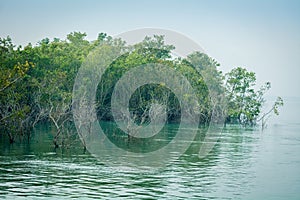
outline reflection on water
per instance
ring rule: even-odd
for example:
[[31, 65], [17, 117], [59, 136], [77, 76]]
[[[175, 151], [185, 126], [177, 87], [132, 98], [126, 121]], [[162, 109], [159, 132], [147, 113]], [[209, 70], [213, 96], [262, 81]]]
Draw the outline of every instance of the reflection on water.
[[202, 160], [197, 159], [199, 143], [194, 142], [190, 149], [181, 157], [167, 166], [159, 169], [134, 167], [130, 167], [125, 164], [119, 165], [111, 165], [107, 162], [99, 161], [84, 151], [80, 145], [75, 148], [60, 150], [53, 150], [51, 131], [43, 126], [38, 128], [30, 143], [17, 143], [10, 146], [5, 139], [1, 137], [0, 146], [1, 150], [0, 157], [0, 197], [6, 197], [10, 199], [18, 197], [83, 198], [117, 198], [140, 199], [144, 198], [163, 199], [300, 199], [300, 160], [299, 156], [300, 148], [300, 124], [292, 125], [279, 125], [270, 127], [263, 132], [250, 129], [246, 130], [238, 127], [228, 127], [221, 136], [218, 143], [210, 154]]

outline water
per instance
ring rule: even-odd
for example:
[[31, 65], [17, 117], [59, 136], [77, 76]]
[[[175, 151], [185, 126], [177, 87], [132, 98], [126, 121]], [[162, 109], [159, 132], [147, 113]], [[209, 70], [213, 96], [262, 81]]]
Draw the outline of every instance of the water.
[[[123, 165], [113, 165], [99, 161], [88, 153], [84, 153], [81, 147], [62, 150], [53, 150], [51, 130], [42, 126], [37, 129], [30, 143], [16, 143], [10, 146], [3, 136], [0, 141], [0, 198], [14, 199], [19, 198], [48, 198], [52, 199], [73, 198], [110, 199], [114, 198], [135, 199], [300, 199], [300, 124], [296, 119], [288, 120], [286, 112], [281, 114], [284, 118], [277, 118], [276, 123], [272, 122], [263, 132], [259, 129], [245, 129], [237, 127], [228, 127], [222, 135], [218, 143], [213, 150], [205, 159], [199, 160], [194, 153], [187, 153], [166, 167], [157, 169], [150, 168], [130, 167]], [[292, 101], [286, 105], [286, 109], [300, 108]]]

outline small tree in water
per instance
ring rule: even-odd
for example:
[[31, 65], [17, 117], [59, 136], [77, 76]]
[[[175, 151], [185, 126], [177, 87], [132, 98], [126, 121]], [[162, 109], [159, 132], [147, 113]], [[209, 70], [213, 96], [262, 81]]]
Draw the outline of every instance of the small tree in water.
[[254, 87], [256, 84], [256, 76], [254, 72], [249, 72], [243, 68], [239, 67], [232, 70], [225, 75], [225, 86], [227, 94], [228, 104], [228, 114], [226, 119], [226, 123], [236, 123], [244, 125], [254, 125], [258, 123], [256, 122], [262, 121], [262, 126], [264, 129], [266, 121], [266, 117], [270, 115], [273, 110], [276, 115], [280, 114], [278, 113], [278, 107], [283, 105], [283, 100], [279, 96], [276, 101], [271, 110], [265, 113], [262, 117], [258, 119], [261, 112], [262, 107], [265, 101], [264, 95], [271, 87], [270, 82], [266, 82], [259, 90], [255, 90]]

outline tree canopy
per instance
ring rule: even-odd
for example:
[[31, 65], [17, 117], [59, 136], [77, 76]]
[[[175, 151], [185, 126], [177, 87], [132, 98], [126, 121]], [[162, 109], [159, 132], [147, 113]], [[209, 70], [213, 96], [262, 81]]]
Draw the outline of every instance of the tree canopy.
[[[175, 47], [165, 43], [163, 35], [148, 36], [140, 43], [130, 46], [120, 39], [114, 39], [104, 33], [100, 33], [95, 41], [85, 40], [86, 34], [78, 32], [69, 33], [66, 40], [55, 38], [51, 40], [47, 38], [43, 39], [34, 46], [30, 43], [24, 47], [14, 45], [10, 37], [0, 39], [0, 126], [1, 134], [8, 134], [11, 143], [19, 136], [30, 136], [31, 129], [38, 123], [44, 122], [52, 124], [55, 128], [54, 135], [54, 144], [59, 147], [73, 122], [72, 111], [72, 92], [75, 78], [80, 67], [88, 55], [100, 46], [105, 46], [107, 51], [110, 51], [110, 47], [126, 52], [112, 63], [109, 69], [105, 72], [104, 77], [98, 85], [96, 101], [96, 111], [100, 120], [113, 120], [110, 105], [112, 93], [115, 85], [125, 72], [135, 67], [149, 63], [159, 63], [174, 69], [185, 76], [196, 91], [199, 107], [189, 112], [197, 112], [203, 124], [209, 122], [213, 108], [220, 115], [226, 115], [226, 123], [255, 124], [261, 112], [265, 93], [272, 85], [268, 82], [257, 91], [254, 88], [256, 79], [255, 73], [239, 67], [224, 75], [217, 68], [220, 64], [202, 52], [195, 52], [184, 58], [172, 58], [172, 51]], [[163, 85], [148, 84], [137, 89], [130, 99], [130, 111], [136, 123], [148, 123], [152, 111], [149, 105], [155, 101], [159, 101], [167, 106], [168, 122], [177, 122], [181, 113], [180, 105], [174, 94]], [[228, 103], [227, 109], [217, 107], [220, 102], [218, 98], [210, 99], [209, 92], [213, 92], [216, 97], [220, 96], [225, 92]], [[277, 101], [272, 111], [278, 114], [278, 106], [283, 105], [282, 101]], [[203, 74], [210, 80], [203, 80]], [[208, 92], [207, 84], [213, 90]], [[189, 99], [189, 93], [184, 97]]]

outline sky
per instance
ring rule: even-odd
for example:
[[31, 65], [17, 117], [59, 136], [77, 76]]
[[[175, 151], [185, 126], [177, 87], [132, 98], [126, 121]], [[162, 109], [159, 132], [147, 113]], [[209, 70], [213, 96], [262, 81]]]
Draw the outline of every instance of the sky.
[[89, 40], [95, 40], [99, 32], [105, 32], [112, 36], [138, 28], [158, 28], [176, 31], [187, 36], [199, 44], [208, 55], [216, 59], [221, 65], [219, 69], [226, 73], [235, 67], [244, 67], [252, 71], [256, 72], [258, 85], [270, 80], [272, 87], [267, 96], [300, 97], [300, 1], [252, 0], [253, 1], [223, 0], [188, 0], [184, 1], [172, 0], [147, 0], [107, 0], [103, 1], [89, 0], [54, 0], [50, 1], [30, 0], [25, 1], [9, 0], [0, 0], [0, 17], [1, 21], [0, 32], [0, 37], [10, 36], [15, 44], [23, 46], [30, 42], [35, 45], [39, 40], [47, 37], [51, 39], [55, 37], [65, 39], [67, 34], [74, 31], [86, 32]]

